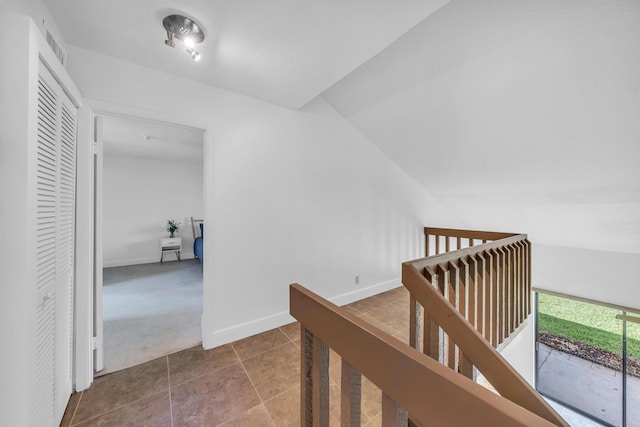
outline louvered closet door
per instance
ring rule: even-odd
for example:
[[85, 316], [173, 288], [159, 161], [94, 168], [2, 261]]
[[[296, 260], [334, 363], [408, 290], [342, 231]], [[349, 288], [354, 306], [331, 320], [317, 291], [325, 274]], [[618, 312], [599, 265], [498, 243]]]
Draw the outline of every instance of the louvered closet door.
[[76, 131], [76, 110], [48, 70], [41, 63], [38, 83], [37, 158], [37, 288], [39, 297], [37, 311], [37, 366], [36, 370], [37, 386], [36, 400], [37, 408], [36, 422], [38, 426], [55, 425], [61, 417], [72, 389], [72, 325], [74, 253]]
[[36, 400], [37, 404], [36, 423], [41, 426], [51, 425], [55, 415], [55, 348], [56, 330], [55, 323], [56, 301], [56, 248], [58, 167], [58, 136], [57, 113], [58, 96], [51, 84], [52, 77], [45, 79], [41, 72], [38, 84], [37, 182], [37, 289], [39, 297], [37, 311], [37, 365], [36, 369], [37, 389]]
[[57, 211], [56, 288], [56, 402], [58, 414], [62, 414], [65, 410], [68, 398], [72, 390], [72, 350], [73, 308], [75, 233], [76, 165], [76, 128], [77, 110], [65, 94], [61, 92], [59, 116], [60, 135], [59, 144], [58, 207]]

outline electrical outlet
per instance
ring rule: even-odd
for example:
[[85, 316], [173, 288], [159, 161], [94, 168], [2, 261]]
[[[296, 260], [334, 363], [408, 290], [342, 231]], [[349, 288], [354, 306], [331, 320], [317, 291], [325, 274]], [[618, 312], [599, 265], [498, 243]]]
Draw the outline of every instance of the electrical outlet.
[[357, 274], [355, 277], [355, 284], [359, 284], [359, 277]]

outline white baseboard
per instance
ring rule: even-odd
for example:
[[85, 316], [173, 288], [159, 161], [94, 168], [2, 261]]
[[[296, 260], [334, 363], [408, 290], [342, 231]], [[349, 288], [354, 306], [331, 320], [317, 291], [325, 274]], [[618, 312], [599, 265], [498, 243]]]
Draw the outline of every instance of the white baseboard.
[[364, 288], [343, 294], [329, 299], [330, 301], [339, 306], [345, 305], [389, 290], [402, 286], [401, 278], [395, 279], [380, 283]]
[[[157, 257], [149, 258], [151, 257], [133, 259], [117, 260], [104, 261], [103, 266], [104, 268], [119, 267], [126, 266], [143, 264], [156, 263], [160, 262], [160, 256], [158, 255]], [[184, 260], [193, 259], [194, 257], [193, 253], [181, 253], [181, 259]], [[172, 257], [166, 256], [165, 261], [175, 261], [178, 259], [172, 253], [171, 256]]]
[[[235, 341], [282, 326], [295, 321], [288, 311], [285, 311], [215, 331], [208, 337], [204, 337], [203, 342], [203, 348], [209, 349]], [[401, 286], [401, 279], [394, 279], [350, 292], [330, 298], [328, 300], [339, 306], [345, 305]]]

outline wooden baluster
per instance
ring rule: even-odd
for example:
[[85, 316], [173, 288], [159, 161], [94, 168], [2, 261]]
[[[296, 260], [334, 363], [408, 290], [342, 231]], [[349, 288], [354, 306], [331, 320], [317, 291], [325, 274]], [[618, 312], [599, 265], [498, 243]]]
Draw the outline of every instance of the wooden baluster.
[[461, 237], [457, 237], [456, 242], [457, 246], [456, 249], [458, 250], [462, 249], [461, 246], [462, 246], [462, 242]]
[[516, 242], [513, 246], [514, 246], [514, 252], [513, 256], [514, 262], [513, 276], [514, 286], [515, 312], [515, 327], [517, 327], [522, 321], [521, 300], [522, 302], [521, 281], [521, 254], [522, 250], [520, 242]]
[[505, 265], [504, 258], [504, 252], [502, 248], [498, 248], [493, 251], [496, 256], [495, 264], [496, 272], [496, 327], [498, 332], [497, 345], [503, 342], [505, 334], [505, 310], [506, 312], [505, 301], [504, 266]]
[[440, 236], [438, 235], [434, 235], [435, 239], [435, 250], [436, 255], [439, 254], [440, 254]]
[[[439, 291], [448, 301], [450, 293], [449, 291], [450, 285], [450, 275], [446, 265], [437, 265], [438, 278], [437, 282]], [[439, 359], [443, 364], [448, 365], [449, 363], [449, 358], [452, 352], [453, 342], [446, 333], [443, 333], [442, 351], [441, 360]]]
[[344, 359], [342, 359], [341, 380], [341, 427], [359, 427], [361, 424], [361, 374], [355, 369]]
[[450, 238], [449, 236], [445, 236], [445, 252], [450, 252]]
[[[464, 317], [463, 308], [461, 308], [460, 291], [460, 274], [458, 266], [453, 262], [448, 262], [447, 269], [449, 277], [447, 288], [448, 300]], [[448, 366], [452, 369], [457, 370], [456, 361], [456, 356], [460, 354], [459, 350], [454, 341], [449, 337], [448, 349], [447, 352]]]
[[468, 266], [468, 272], [467, 291], [468, 301], [467, 305], [468, 309], [468, 317], [473, 326], [478, 330], [477, 301], [477, 293], [478, 295], [477, 286], [477, 261], [474, 255], [470, 255], [464, 259]]
[[473, 247], [474, 245], [474, 240], [473, 238], [469, 238], [468, 241], [468, 245], [469, 247]]
[[411, 294], [410, 297], [410, 335], [409, 340], [410, 346], [422, 352], [423, 341], [421, 336], [423, 328], [422, 323], [423, 325], [422, 307]]
[[511, 251], [510, 249], [511, 259], [511, 263], [510, 278], [512, 294], [512, 305], [513, 309], [512, 316], [512, 324], [511, 331], [514, 331], [520, 323], [519, 318], [519, 295], [517, 287], [517, 282], [518, 260], [517, 256], [518, 250], [518, 245], [511, 245]]
[[477, 262], [477, 284], [476, 286], [478, 295], [477, 300], [477, 313], [478, 323], [477, 328], [481, 335], [483, 335], [488, 341], [490, 338], [490, 333], [488, 329], [488, 317], [489, 309], [487, 304], [489, 291], [487, 277], [486, 260], [483, 253], [479, 253], [474, 256]]
[[[475, 326], [472, 311], [473, 298], [471, 294], [471, 282], [468, 259], [468, 256], [467, 259], [460, 259], [460, 263], [458, 269], [459, 275], [458, 284], [459, 288], [457, 293], [458, 297], [458, 305], [461, 313], [471, 324]], [[473, 367], [470, 361], [463, 353], [458, 346], [458, 371], [469, 378], [473, 380]]]
[[383, 391], [382, 396], [382, 423], [381, 423], [383, 427], [406, 427], [408, 424], [408, 415], [406, 411], [402, 408], [385, 393]]
[[496, 258], [492, 252], [493, 251], [485, 251], [484, 254], [487, 260], [486, 270], [487, 268], [487, 279], [486, 288], [488, 292], [487, 297], [487, 306], [486, 329], [489, 335], [486, 337], [495, 348], [497, 345], [497, 331], [496, 326], [497, 322], [496, 303], [497, 299], [496, 298], [497, 285], [496, 278], [496, 270], [494, 264]]
[[[440, 330], [439, 326], [432, 318], [427, 309], [423, 307], [424, 333], [423, 338], [423, 352], [438, 362], [440, 358]], [[424, 274], [425, 278], [430, 282], [430, 285], [437, 284], [439, 280], [437, 275], [430, 269], [425, 269]]]
[[526, 297], [525, 292], [524, 284], [525, 284], [524, 276], [525, 272], [525, 261], [524, 257], [526, 249], [524, 242], [521, 241], [517, 243], [519, 248], [518, 257], [519, 270], [518, 273], [518, 281], [519, 303], [519, 323], [522, 323], [526, 317], [525, 302]]
[[329, 359], [329, 351], [327, 345], [305, 328], [301, 327], [301, 366], [301, 381], [302, 385], [301, 408], [301, 416], [302, 424], [306, 427], [319, 426], [324, 427], [329, 425], [329, 377], [328, 373]]
[[526, 245], [523, 241], [519, 242], [521, 247], [520, 256], [520, 293], [521, 315], [521, 320], [527, 317], [526, 308], [526, 290], [525, 285], [526, 263]]
[[516, 320], [516, 307], [515, 294], [513, 291], [513, 247], [510, 245], [504, 247], [505, 253], [505, 271], [504, 280], [507, 291], [506, 299], [507, 297], [507, 329], [506, 336], [510, 336], [515, 328]]
[[425, 257], [429, 257], [430, 255], [430, 235], [425, 229]]
[[504, 341], [508, 335], [509, 325], [509, 285], [507, 280], [508, 276], [507, 272], [508, 266], [508, 257], [506, 248], [502, 247], [497, 249], [499, 256], [499, 268], [500, 272], [499, 293], [499, 306], [500, 334], [499, 341], [500, 343]]

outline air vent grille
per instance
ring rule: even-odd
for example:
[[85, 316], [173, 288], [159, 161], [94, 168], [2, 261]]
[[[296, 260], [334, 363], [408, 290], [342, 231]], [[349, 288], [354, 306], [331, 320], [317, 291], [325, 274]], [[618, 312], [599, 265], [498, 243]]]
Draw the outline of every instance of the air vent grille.
[[47, 42], [58, 59], [60, 63], [64, 66], [65, 66], [65, 62], [66, 56], [64, 52], [60, 47], [54, 38], [48, 30], [46, 32], [46, 38]]

